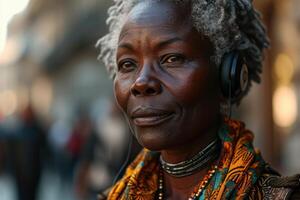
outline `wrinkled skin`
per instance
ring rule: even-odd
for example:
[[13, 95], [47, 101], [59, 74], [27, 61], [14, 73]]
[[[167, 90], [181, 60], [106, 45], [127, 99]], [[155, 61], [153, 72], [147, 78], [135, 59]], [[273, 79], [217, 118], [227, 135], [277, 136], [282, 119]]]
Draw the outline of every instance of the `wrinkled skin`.
[[[220, 116], [219, 110], [220, 96], [218, 73], [215, 66], [210, 65], [210, 57], [213, 52], [211, 43], [193, 28], [190, 18], [190, 7], [184, 7], [173, 4], [168, 1], [161, 1], [154, 3], [141, 3], [134, 7], [130, 13], [120, 34], [117, 52], [117, 58], [118, 70], [114, 82], [115, 97], [119, 106], [125, 114], [132, 130], [140, 144], [151, 150], [160, 151], [164, 159], [169, 162], [175, 163], [189, 158], [206, 146], [216, 137]], [[204, 169], [192, 176], [176, 179], [166, 175], [167, 195], [169, 199], [186, 199], [193, 187], [202, 177], [208, 169]], [[176, 187], [176, 185], [186, 185], [185, 188]]]

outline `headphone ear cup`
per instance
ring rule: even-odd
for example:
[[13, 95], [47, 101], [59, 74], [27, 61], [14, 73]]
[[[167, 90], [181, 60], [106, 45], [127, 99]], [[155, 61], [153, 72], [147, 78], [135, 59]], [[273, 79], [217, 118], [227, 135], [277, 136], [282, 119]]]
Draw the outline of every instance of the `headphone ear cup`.
[[244, 62], [244, 60], [242, 56], [235, 52], [232, 52], [226, 55], [225, 55], [222, 63], [221, 76], [221, 87], [222, 93], [225, 98], [230, 98], [232, 102], [236, 102], [246, 89], [248, 85], [248, 68]]
[[226, 55], [225, 55], [223, 59], [220, 71], [222, 73], [220, 73], [221, 91], [223, 95], [225, 98], [229, 98], [230, 94], [230, 89], [232, 89], [231, 80], [230, 75], [231, 77], [232, 70], [233, 54], [231, 53]]

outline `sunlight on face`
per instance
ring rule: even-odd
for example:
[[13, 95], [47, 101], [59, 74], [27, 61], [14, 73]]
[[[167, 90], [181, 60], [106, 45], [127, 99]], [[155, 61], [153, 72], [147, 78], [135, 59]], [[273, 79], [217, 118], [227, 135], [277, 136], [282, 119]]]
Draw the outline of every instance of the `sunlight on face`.
[[6, 41], [7, 37], [7, 27], [10, 21], [14, 15], [24, 10], [27, 6], [29, 2], [29, 0], [0, 0], [0, 53], [2, 52], [5, 46]]

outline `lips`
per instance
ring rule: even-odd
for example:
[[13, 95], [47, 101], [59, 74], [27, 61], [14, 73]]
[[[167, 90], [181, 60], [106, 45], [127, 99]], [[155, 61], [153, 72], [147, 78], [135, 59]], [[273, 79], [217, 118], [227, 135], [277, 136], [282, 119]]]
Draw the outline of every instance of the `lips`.
[[164, 122], [165, 122], [173, 117], [175, 113], [170, 111], [164, 110], [148, 107], [139, 107], [133, 111], [131, 115], [131, 117], [133, 121], [134, 124], [138, 126], [153, 126], [158, 125]]

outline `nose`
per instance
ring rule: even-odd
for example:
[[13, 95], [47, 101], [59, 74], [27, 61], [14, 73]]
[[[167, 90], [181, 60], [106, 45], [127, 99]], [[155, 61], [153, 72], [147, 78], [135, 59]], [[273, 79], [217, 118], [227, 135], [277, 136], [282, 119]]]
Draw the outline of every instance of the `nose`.
[[139, 76], [134, 83], [131, 88], [131, 93], [135, 96], [152, 96], [160, 94], [162, 90], [162, 88], [160, 83], [157, 79], [149, 77], [150, 76], [141, 75], [143, 76]]

